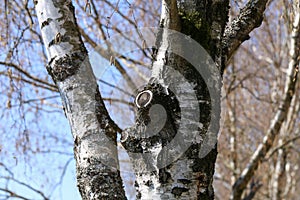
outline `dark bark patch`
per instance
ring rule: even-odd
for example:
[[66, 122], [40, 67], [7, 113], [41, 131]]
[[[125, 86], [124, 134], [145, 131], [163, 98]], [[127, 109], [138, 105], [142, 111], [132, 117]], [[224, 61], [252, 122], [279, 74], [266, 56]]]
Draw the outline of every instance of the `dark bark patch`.
[[150, 180], [149, 180], [144, 184], [150, 188], [153, 188], [153, 182]]
[[55, 43], [55, 39], [54, 39], [50, 41], [48, 45], [48, 47], [50, 47], [54, 45]]
[[218, 149], [214, 148], [203, 158], [194, 158], [194, 162], [191, 168], [192, 168], [193, 172], [208, 172], [212, 173], [211, 176], [215, 172], [210, 169], [214, 169], [214, 163], [216, 159], [217, 155], [217, 150]]
[[164, 184], [170, 182], [172, 178], [171, 179], [171, 174], [163, 168], [164, 169], [160, 169], [159, 172], [159, 179], [160, 183]]
[[160, 23], [160, 28], [164, 28], [164, 23], [165, 19], [162, 19]]
[[56, 34], [54, 39], [49, 42], [48, 47], [50, 47], [56, 44], [58, 44], [62, 42], [70, 42], [73, 46], [75, 45], [71, 43], [70, 36], [66, 34], [62, 35], [59, 33], [59, 37], [58, 34]]
[[[118, 187], [122, 185], [119, 172], [109, 169], [103, 164], [98, 160], [93, 158], [89, 160], [89, 166], [85, 168], [81, 168], [77, 169], [78, 171], [78, 184], [81, 195], [86, 200], [88, 196], [93, 195], [93, 199], [117, 199], [112, 196], [123, 197], [119, 199], [126, 199], [124, 191]], [[90, 189], [88, 192], [85, 188], [90, 187]]]
[[[167, 145], [169, 141], [173, 139], [179, 126], [176, 122], [180, 119], [181, 115], [180, 110], [179, 103], [176, 97], [172, 91], [168, 90], [168, 95], [165, 88], [159, 84], [155, 81], [152, 82], [145, 86], [140, 94], [144, 91], [150, 91], [153, 95], [149, 103], [145, 104], [142, 102], [140, 102], [141, 105], [137, 112], [136, 122], [135, 126], [132, 127], [125, 130], [128, 134], [128, 137], [126, 141], [122, 143], [128, 152], [137, 153], [143, 153], [143, 148], [140, 146], [143, 142], [147, 149], [157, 145], [158, 143], [162, 143], [162, 145]], [[151, 122], [155, 124], [155, 119], [150, 119], [150, 108], [157, 104], [165, 108], [167, 118], [163, 128], [159, 132], [152, 136], [146, 135], [149, 133], [145, 133], [145, 127], [150, 127]], [[165, 162], [158, 157], [158, 162], [160, 163]]]
[[202, 173], [197, 173], [198, 185], [199, 187], [203, 187], [206, 188], [207, 187], [209, 182], [208, 181], [206, 174]]
[[52, 63], [51, 65], [49, 61], [49, 64], [47, 68], [48, 72], [52, 77], [54, 81], [55, 82], [59, 81], [63, 81], [67, 78], [75, 74], [77, 74], [76, 73], [80, 67], [85, 57], [82, 52], [77, 52], [70, 55], [66, 55], [56, 60], [54, 60], [54, 64], [52, 60], [51, 63]]
[[[78, 27], [75, 16], [74, 11], [74, 7], [71, 2], [64, 2], [66, 1], [60, 2], [54, 1], [53, 3], [56, 8], [58, 8], [58, 13], [62, 14], [61, 15], [60, 17], [56, 18], [57, 22], [62, 22], [59, 27], [66, 30], [66, 31], [63, 36], [62, 34], [61, 42], [69, 42], [72, 46], [73, 44], [73, 49], [74, 51], [81, 50], [84, 48], [82, 44], [83, 44], [79, 31], [77, 27]], [[68, 7], [70, 12], [66, 12], [66, 10], [61, 8], [65, 7], [64, 6]], [[49, 44], [49, 46], [50, 46], [56, 43], [52, 40]], [[74, 14], [71, 17], [70, 14]]]
[[190, 184], [191, 182], [192, 184], [192, 181], [187, 179], [177, 179], [177, 181], [186, 185]]
[[53, 22], [53, 19], [49, 18], [47, 18], [47, 21], [46, 19], [43, 23], [42, 21], [41, 29], [45, 28], [44, 27], [49, 25], [52, 20]]
[[183, 11], [181, 11], [179, 16], [182, 24], [182, 33], [188, 35], [198, 42], [209, 52], [209, 43], [211, 39], [210, 36], [209, 31], [210, 33], [210, 28], [206, 21], [200, 13], [195, 11], [196, 12], [190, 13], [186, 13]]
[[177, 197], [180, 197], [182, 194], [183, 193], [188, 191], [190, 189], [179, 187], [174, 187], [171, 192], [173, 194]]
[[134, 186], [136, 189], [136, 199], [141, 199], [141, 195], [142, 197], [140, 190], [139, 191], [139, 186], [137, 182], [138, 181], [135, 181]]

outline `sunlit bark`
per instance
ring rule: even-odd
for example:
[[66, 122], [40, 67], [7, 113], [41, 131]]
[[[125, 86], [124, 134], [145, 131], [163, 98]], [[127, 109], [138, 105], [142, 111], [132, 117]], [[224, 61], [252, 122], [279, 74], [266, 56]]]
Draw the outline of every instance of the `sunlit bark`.
[[71, 1], [66, 1], [55, 0], [51, 1], [35, 1], [36, 10], [49, 62], [47, 68], [48, 72], [56, 84], [59, 90], [64, 108], [65, 114], [69, 121], [74, 140], [74, 152], [76, 160], [78, 186], [83, 199], [125, 199], [125, 194], [120, 176], [116, 142], [116, 129], [106, 110], [102, 99], [100, 95], [97, 83], [89, 62], [87, 52], [80, 37], [74, 14], [74, 8]]

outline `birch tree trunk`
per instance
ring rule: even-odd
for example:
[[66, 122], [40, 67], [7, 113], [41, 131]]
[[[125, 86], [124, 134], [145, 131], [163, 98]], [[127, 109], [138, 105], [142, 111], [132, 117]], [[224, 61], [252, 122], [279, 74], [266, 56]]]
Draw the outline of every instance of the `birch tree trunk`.
[[94, 74], [89, 63], [87, 51], [81, 39], [78, 29], [71, 0], [39, 0], [35, 0], [35, 4], [37, 15], [49, 61], [47, 68], [48, 72], [56, 84], [59, 90], [64, 108], [65, 114], [69, 121], [74, 140], [74, 153], [76, 160], [78, 186], [83, 199], [126, 199], [119, 171], [119, 166], [117, 154], [116, 135], [117, 130], [109, 116], [102, 100]]
[[[156, 50], [152, 68], [152, 77], [144, 89], [137, 96], [136, 100], [139, 104], [139, 98], [144, 96], [145, 104], [140, 107], [135, 126], [125, 131], [126, 139], [123, 143], [128, 152], [143, 153], [143, 156], [130, 155], [137, 178], [136, 185], [138, 199], [214, 199], [214, 193], [212, 185], [215, 164], [217, 153], [217, 145], [214, 140], [217, 136], [219, 129], [218, 123], [220, 118], [220, 98], [221, 77], [226, 66], [227, 61], [242, 42], [249, 38], [249, 33], [255, 28], [260, 26], [267, 1], [249, 1], [237, 17], [227, 24], [229, 1], [223, 1], [214, 0], [208, 1], [192, 0], [181, 2], [182, 1], [163, 0], [160, 26], [162, 30], [158, 33]], [[207, 71], [219, 70], [220, 77], [211, 73], [207, 76], [197, 73], [194, 66], [186, 60], [169, 50], [179, 49], [187, 50], [177, 38], [171, 37], [174, 33], [165, 29], [171, 29], [182, 32], [202, 45], [213, 60], [215, 65], [202, 65]], [[188, 142], [185, 138], [198, 136], [198, 140], [193, 140], [185, 152], [171, 163], [167, 162], [173, 155], [168, 151], [164, 151], [164, 147], [172, 143], [171, 139], [177, 134], [183, 135], [183, 143]], [[151, 107], [157, 104], [163, 105], [166, 110], [166, 122], [157, 137], [142, 137], [149, 129], [155, 115], [162, 115], [160, 110], [157, 114], [151, 114]], [[189, 95], [194, 92], [196, 96], [196, 103], [200, 108], [200, 121], [189, 120], [185, 125], [190, 128], [192, 124], [198, 126], [196, 133], [187, 130], [180, 132], [183, 121], [182, 110], [188, 110], [194, 114], [194, 105]], [[189, 91], [190, 88], [180, 81], [171, 83], [170, 79], [173, 75], [168, 66], [180, 72], [188, 82], [194, 86], [193, 91]], [[179, 106], [168, 87], [173, 84], [180, 88], [176, 93], [186, 97], [187, 103]], [[178, 142], [172, 147], [174, 152], [179, 154], [182, 143]], [[200, 57], [201, 52], [190, 50], [183, 55], [192, 54]], [[205, 156], [201, 156], [202, 150], [209, 146], [213, 146]], [[217, 95], [212, 97], [210, 86], [210, 82]], [[211, 128], [212, 122], [216, 124]], [[147, 93], [153, 94], [147, 97]], [[213, 107], [217, 108], [214, 112]], [[175, 79], [180, 80], [177, 76]]]
[[[155, 56], [152, 66], [152, 77], [147, 85], [137, 96], [136, 100], [138, 105], [139, 98], [148, 93], [153, 94], [145, 105], [140, 105], [135, 127], [125, 130], [126, 139], [123, 143], [130, 156], [136, 175], [137, 199], [214, 199], [213, 183], [214, 166], [217, 154], [217, 134], [219, 130], [221, 73], [218, 69], [225, 68], [225, 61], [222, 56], [221, 40], [228, 17], [228, 1], [211, 1], [209, 5], [201, 1], [186, 1], [182, 3], [170, 0], [163, 0], [159, 31], [157, 37]], [[166, 115], [165, 123], [158, 134], [149, 137], [144, 133], [151, 132], [152, 121], [159, 121], [154, 117]], [[213, 59], [211, 65], [207, 54], [196, 48], [188, 40], [182, 39], [171, 29], [183, 33], [202, 45]], [[201, 57], [199, 63], [192, 62], [195, 57]], [[197, 66], [208, 73], [198, 73]], [[156, 105], [164, 107], [155, 109]], [[180, 139], [175, 138], [180, 134]], [[137, 157], [137, 153], [143, 154]], [[181, 76], [171, 70], [178, 72]], [[165, 112], [160, 111], [165, 108]], [[189, 116], [184, 115], [189, 112]]]

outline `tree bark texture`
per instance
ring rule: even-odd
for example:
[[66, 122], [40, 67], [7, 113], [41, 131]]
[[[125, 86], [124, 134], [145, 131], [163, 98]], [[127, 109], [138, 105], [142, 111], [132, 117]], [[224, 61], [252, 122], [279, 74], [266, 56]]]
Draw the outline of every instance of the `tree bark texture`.
[[[152, 76], [144, 91], [149, 90], [154, 94], [150, 104], [145, 107], [139, 109], [135, 126], [125, 130], [127, 139], [123, 144], [128, 152], [144, 153], [144, 156], [137, 157], [136, 154], [129, 154], [136, 174], [137, 199], [214, 199], [214, 194], [212, 184], [217, 151], [217, 145], [216, 140], [219, 129], [221, 73], [218, 69], [226, 63], [222, 61], [221, 40], [228, 17], [228, 1], [188, 1], [182, 2], [171, 0], [162, 1], [160, 25], [161, 30], [157, 34], [157, 42], [152, 68]], [[192, 64], [188, 62], [185, 58], [201, 56], [201, 52], [195, 52], [191, 49], [186, 51], [188, 44], [180, 43], [178, 39], [170, 29], [181, 32], [203, 46], [212, 58], [213, 65], [204, 64], [208, 59], [203, 56], [203, 63], [198, 63], [199, 66], [204, 67], [208, 71], [217, 71], [214, 77], [212, 72], [206, 77], [199, 73]], [[142, 137], [153, 120], [151, 116], [151, 106], [162, 105], [165, 109], [167, 118], [165, 124], [158, 134], [152, 137]], [[183, 109], [191, 114], [195, 112], [201, 116], [198, 121], [190, 120], [184, 121]], [[171, 149], [179, 155], [173, 162], [169, 163], [170, 157], [177, 157], [173, 153], [163, 149], [172, 143]], [[192, 138], [196, 135], [197, 139], [192, 141], [184, 152], [180, 152], [180, 146], [188, 145], [188, 138]], [[217, 95], [213, 99], [206, 84], [210, 82]], [[173, 144], [172, 139], [176, 138], [176, 134], [180, 134], [184, 141], [177, 141]], [[175, 49], [182, 49], [182, 55], [180, 56], [171, 51]], [[202, 156], [205, 147], [211, 144], [212, 148]], [[177, 76], [171, 70], [179, 72], [183, 77]], [[212, 113], [212, 106], [216, 107], [217, 112]], [[196, 110], [194, 105], [198, 106], [201, 110]], [[180, 101], [181, 97], [185, 97], [185, 101]], [[213, 126], [209, 123], [218, 122]], [[173, 78], [178, 82], [171, 82]], [[191, 94], [195, 94], [195, 100]], [[193, 134], [190, 130], [196, 130]], [[182, 130], [182, 126], [187, 126]]]
[[47, 69], [57, 86], [61, 96], [64, 108], [65, 114], [69, 121], [71, 127], [74, 140], [74, 153], [76, 160], [78, 186], [83, 199], [126, 199], [119, 171], [119, 166], [117, 154], [116, 135], [116, 129], [113, 122], [110, 118], [102, 100], [95, 77], [88, 59], [88, 55], [80, 36], [77, 25], [71, 0], [66, 1], [62, 0], [42, 1], [35, 1], [35, 6], [45, 46], [48, 56], [48, 62]]

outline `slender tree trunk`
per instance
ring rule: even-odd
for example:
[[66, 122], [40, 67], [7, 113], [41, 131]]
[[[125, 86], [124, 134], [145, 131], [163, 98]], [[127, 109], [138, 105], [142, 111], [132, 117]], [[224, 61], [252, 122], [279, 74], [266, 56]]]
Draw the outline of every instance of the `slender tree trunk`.
[[69, 121], [71, 127], [74, 140], [74, 152], [76, 160], [78, 186], [83, 199], [126, 199], [119, 171], [119, 165], [117, 157], [116, 129], [107, 112], [99, 92], [98, 86], [90, 65], [86, 49], [83, 44], [78, 29], [71, 0], [39, 0], [35, 0], [35, 6], [45, 46], [48, 54], [48, 64], [47, 69], [57, 86], [61, 96], [64, 108], [65, 114]]

